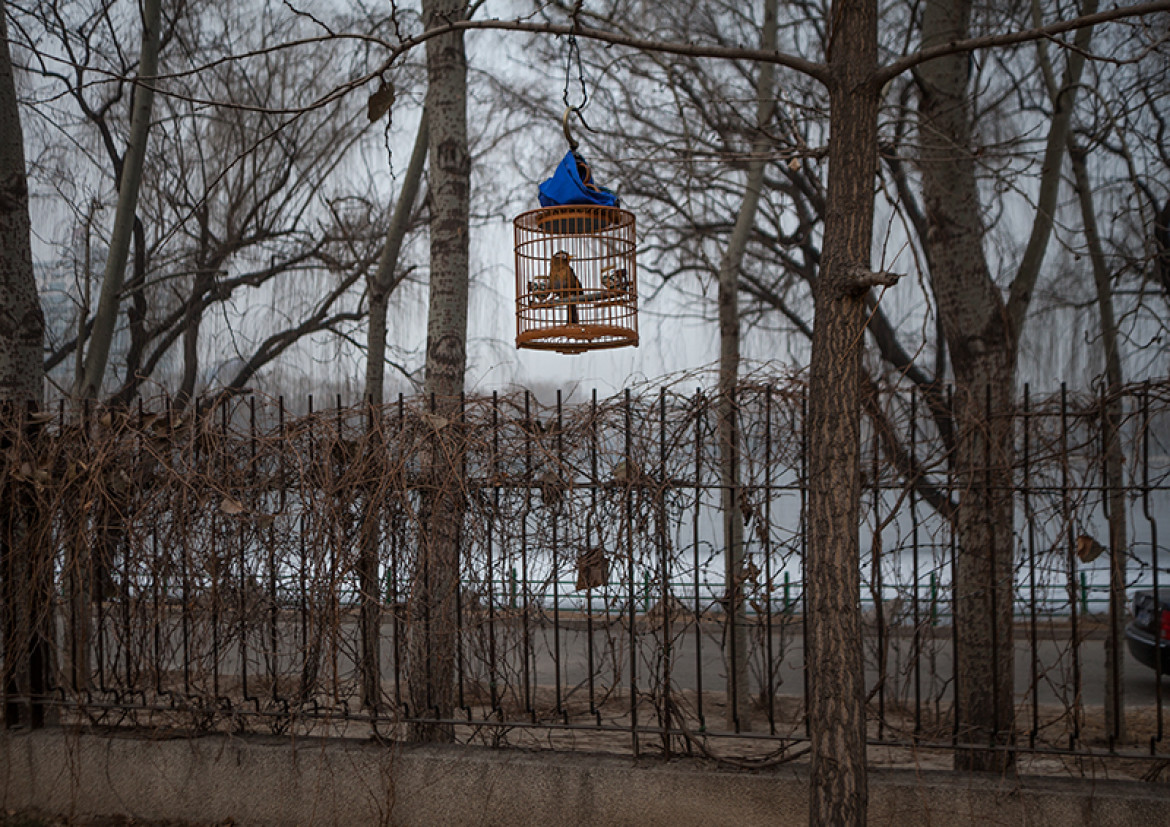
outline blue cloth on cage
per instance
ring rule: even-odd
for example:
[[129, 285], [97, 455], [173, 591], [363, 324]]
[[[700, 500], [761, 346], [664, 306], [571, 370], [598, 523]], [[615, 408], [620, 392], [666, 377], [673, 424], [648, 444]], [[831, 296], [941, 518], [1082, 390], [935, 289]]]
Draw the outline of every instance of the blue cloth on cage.
[[619, 206], [618, 196], [613, 192], [592, 182], [590, 167], [579, 154], [571, 150], [563, 158], [551, 178], [540, 184], [539, 191], [539, 201], [542, 207], [584, 204], [582, 205]]

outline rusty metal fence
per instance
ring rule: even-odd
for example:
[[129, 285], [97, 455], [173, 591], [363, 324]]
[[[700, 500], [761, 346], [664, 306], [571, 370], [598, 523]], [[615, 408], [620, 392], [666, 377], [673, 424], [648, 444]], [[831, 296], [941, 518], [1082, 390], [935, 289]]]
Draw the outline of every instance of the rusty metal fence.
[[[10, 724], [35, 707], [47, 719], [204, 732], [230, 730], [402, 738], [416, 722], [440, 724], [457, 740], [491, 744], [712, 755], [751, 766], [799, 756], [807, 737], [802, 578], [808, 498], [803, 384], [793, 379], [740, 387], [734, 399], [739, 445], [735, 478], [722, 477], [715, 397], [673, 389], [540, 403], [529, 393], [463, 399], [454, 410], [417, 397], [378, 407], [305, 399], [294, 415], [282, 400], [242, 396], [200, 400], [184, 408], [162, 399], [122, 411], [79, 409], [11, 419], [4, 437], [3, 615], [4, 701]], [[1128, 595], [1167, 581], [1164, 521], [1170, 514], [1170, 383], [1130, 386], [1114, 394], [1023, 394], [1015, 413], [1014, 723], [1010, 749], [1022, 755], [1164, 757], [1164, 690], [1152, 669], [1126, 656], [1119, 671], [1107, 669], [1106, 649], [1125, 646], [1110, 618], [1110, 559], [1118, 558]], [[957, 691], [952, 576], [960, 549], [947, 506], [962, 496], [940, 417], [913, 390], [887, 389], [870, 399], [863, 434], [861, 560], [869, 733], [872, 747], [962, 748], [954, 710]], [[460, 583], [451, 606], [451, 709], [410, 702], [411, 640], [433, 621], [412, 599], [435, 480], [426, 470], [436, 444], [459, 465], [457, 528]], [[727, 589], [721, 492], [731, 483], [738, 491], [743, 529], [742, 589]], [[1104, 410], [1121, 405], [1122, 498], [1105, 470]], [[1123, 502], [1127, 547], [1110, 554], [1107, 510]], [[30, 657], [44, 678], [28, 680]], [[1123, 713], [1107, 723], [1107, 702]], [[729, 633], [737, 616], [748, 634]]]

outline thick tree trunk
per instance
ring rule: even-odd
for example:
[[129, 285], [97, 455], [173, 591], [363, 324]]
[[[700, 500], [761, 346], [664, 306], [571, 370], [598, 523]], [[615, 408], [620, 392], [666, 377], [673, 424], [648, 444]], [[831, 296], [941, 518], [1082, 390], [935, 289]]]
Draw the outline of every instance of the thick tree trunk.
[[52, 562], [46, 535], [39, 522], [37, 504], [29, 472], [21, 467], [37, 468], [35, 445], [37, 428], [29, 423], [28, 415], [41, 407], [43, 379], [42, 352], [44, 321], [38, 298], [31, 254], [29, 206], [22, 133], [6, 26], [7, 3], [0, 2], [0, 241], [0, 456], [5, 457], [0, 472], [0, 654], [0, 689], [4, 702], [3, 725], [41, 726], [45, 723], [47, 706], [42, 702], [52, 687]]
[[130, 134], [118, 182], [118, 200], [113, 231], [104, 272], [102, 286], [90, 339], [81, 386], [75, 390], [78, 397], [96, 398], [100, 392], [115, 329], [134, 223], [152, 113], [154, 86], [156, 79], [161, 30], [161, 0], [144, 0], [142, 21], [143, 27], [138, 75], [134, 92]]
[[[1027, 245], [1006, 303], [990, 272], [983, 250], [984, 235], [976, 174], [968, 88], [971, 60], [965, 53], [933, 60], [919, 67], [921, 165], [927, 234], [924, 240], [941, 324], [951, 358], [955, 384], [954, 414], [955, 449], [952, 460], [959, 504], [954, 528], [958, 547], [954, 584], [957, 661], [956, 714], [961, 742], [991, 749], [956, 751], [955, 764], [960, 769], [1003, 771], [1014, 761], [1008, 746], [1014, 738], [1013, 531], [1014, 442], [1012, 424], [1017, 356], [1022, 329], [1051, 234], [1070, 114], [1083, 63], [1082, 53], [1071, 53], [1061, 86], [1054, 89], [1054, 112], [1049, 129], [1037, 207]], [[965, 38], [969, 31], [971, 0], [928, 3], [923, 12], [923, 49]], [[1078, 49], [1087, 49], [1092, 29], [1082, 29], [1075, 35]], [[1093, 13], [1095, 0], [1086, 0], [1083, 12]]]
[[29, 207], [22, 133], [7, 38], [6, 23], [0, 18], [0, 35], [4, 36], [0, 67], [0, 400], [39, 406], [42, 396], [42, 349], [44, 321], [39, 301], [31, 257]]
[[[920, 68], [921, 167], [934, 292], [954, 371], [956, 391], [953, 410], [956, 445], [953, 460], [959, 503], [955, 527], [959, 545], [954, 576], [955, 621], [957, 628], [957, 716], [961, 743], [992, 746], [1009, 743], [1013, 724], [1012, 595], [1013, 572], [1011, 467], [1014, 457], [1010, 413], [1013, 400], [1017, 340], [1000, 293], [993, 282], [982, 249], [984, 233], [973, 158], [969, 155], [971, 128], [967, 95], [969, 56], [962, 53], [929, 62]], [[970, 15], [968, 2], [930, 3], [924, 10], [922, 48], [965, 36]], [[957, 768], [1002, 770], [1011, 759], [1007, 751], [958, 750], [955, 759]]]
[[[459, 408], [465, 370], [469, 264], [469, 185], [470, 169], [466, 117], [466, 60], [461, 32], [427, 40], [429, 144], [431, 207], [431, 264], [425, 394], [434, 403], [429, 417], [431, 445], [420, 513], [422, 522], [411, 599], [412, 620], [408, 650], [411, 715], [423, 718], [449, 719], [453, 713], [460, 527], [462, 522], [462, 464], [459, 458]], [[456, 0], [425, 0], [422, 19], [428, 28], [465, 16], [466, 5]], [[419, 724], [411, 729], [414, 740], [450, 740], [454, 735], [449, 725]]]
[[815, 321], [809, 382], [809, 499], [806, 604], [809, 633], [809, 708], [812, 753], [809, 825], [864, 825], [867, 798], [864, 681], [860, 595], [859, 535], [861, 378], [860, 357], [865, 320], [863, 293], [854, 282], [858, 268], [869, 269], [874, 209], [873, 189], [877, 168], [877, 116], [880, 90], [875, 87], [877, 9], [875, 0], [838, 0], [833, 7], [829, 55], [831, 100], [828, 192], [822, 268], [815, 287]]
[[[748, 666], [743, 530], [744, 526], [738, 468], [739, 446], [735, 397], [740, 357], [740, 323], [738, 307], [739, 276], [748, 239], [753, 228], [760, 198], [769, 144], [764, 133], [774, 110], [774, 66], [766, 63], [760, 65], [757, 86], [757, 136], [753, 143], [753, 158], [748, 167], [744, 195], [728, 245], [720, 264], [718, 301], [720, 334], [719, 409], [718, 413], [720, 457], [721, 499], [724, 526], [727, 627], [725, 638], [725, 658], [728, 668], [726, 725], [730, 730], [751, 731], [751, 717]], [[777, 39], [777, 0], [766, 0], [760, 48], [775, 51]]]

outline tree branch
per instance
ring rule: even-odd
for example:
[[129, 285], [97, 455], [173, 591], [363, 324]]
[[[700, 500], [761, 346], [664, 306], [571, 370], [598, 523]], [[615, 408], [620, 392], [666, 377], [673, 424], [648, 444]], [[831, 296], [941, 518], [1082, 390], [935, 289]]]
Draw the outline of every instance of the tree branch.
[[953, 41], [905, 56], [878, 70], [874, 77], [874, 84], [883, 85], [905, 71], [933, 59], [954, 54], [1001, 46], [1013, 45], [1051, 37], [1062, 33], [1122, 19], [1143, 16], [1170, 10], [1170, 0], [1158, 0], [1154, 2], [1125, 7], [1118, 7], [1101, 12], [1022, 31]]
[[[783, 66], [804, 74], [824, 84], [828, 83], [828, 69], [826, 65], [782, 52], [762, 49], [687, 43], [665, 42], [625, 35], [585, 25], [568, 25], [548, 23], [538, 23], [516, 20], [485, 19], [481, 20], [457, 20], [432, 28], [405, 40], [394, 48], [375, 76], [389, 69], [398, 58], [429, 39], [447, 34], [472, 30], [501, 30], [565, 36], [571, 35], [614, 45], [618, 45], [644, 52], [668, 53], [683, 56], [755, 61]], [[1170, 0], [1162, 4], [1153, 4], [1170, 7]]]
[[860, 295], [874, 287], [893, 287], [901, 277], [901, 274], [884, 271], [873, 271], [862, 265], [854, 265], [844, 269], [844, 287], [846, 291], [855, 295]]

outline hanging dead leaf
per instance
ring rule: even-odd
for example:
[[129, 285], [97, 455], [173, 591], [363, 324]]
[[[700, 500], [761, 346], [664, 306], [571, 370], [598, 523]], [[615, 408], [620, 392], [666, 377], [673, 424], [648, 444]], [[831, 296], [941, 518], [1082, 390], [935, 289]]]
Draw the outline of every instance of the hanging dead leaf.
[[1106, 551], [1106, 548], [1096, 540], [1087, 534], [1082, 534], [1077, 538], [1076, 543], [1075, 552], [1079, 560], [1083, 563], [1090, 563]]
[[237, 515], [245, 513], [246, 509], [242, 503], [235, 499], [230, 497], [225, 497], [221, 502], [220, 507], [223, 512], [230, 515]]
[[576, 589], [579, 591], [602, 587], [608, 581], [608, 561], [603, 547], [598, 546], [590, 549], [578, 556], [576, 563], [577, 567]]
[[797, 172], [801, 166], [801, 162], [799, 158], [795, 157], [788, 162], [788, 167], [791, 172]]
[[395, 91], [393, 85], [383, 80], [378, 89], [369, 97], [367, 111], [368, 118], [371, 123], [379, 120], [390, 111], [395, 99]]
[[616, 483], [623, 484], [637, 482], [641, 477], [641, 470], [635, 461], [628, 462], [623, 459], [618, 462], [614, 467], [612, 474], [612, 480]]
[[540, 479], [540, 487], [542, 499], [545, 505], [555, 510], [559, 507], [563, 500], [564, 490], [564, 486], [558, 475], [551, 471], [547, 471]]

